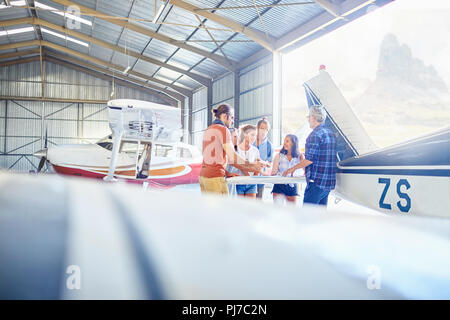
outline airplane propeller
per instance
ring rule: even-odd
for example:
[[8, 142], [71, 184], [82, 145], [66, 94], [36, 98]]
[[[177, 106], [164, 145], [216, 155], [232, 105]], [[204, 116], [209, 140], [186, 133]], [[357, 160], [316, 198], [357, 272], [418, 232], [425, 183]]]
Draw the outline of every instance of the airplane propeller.
[[44, 144], [44, 149], [40, 150], [34, 154], [34, 155], [38, 157], [40, 156], [41, 158], [37, 169], [37, 173], [39, 173], [42, 169], [47, 159], [47, 153], [48, 147], [47, 149], [48, 143], [48, 135], [47, 128], [46, 128]]

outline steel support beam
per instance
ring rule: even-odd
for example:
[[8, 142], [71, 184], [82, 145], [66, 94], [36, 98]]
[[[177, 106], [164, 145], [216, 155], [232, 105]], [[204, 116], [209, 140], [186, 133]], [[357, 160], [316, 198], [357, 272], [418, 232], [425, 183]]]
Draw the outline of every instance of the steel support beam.
[[42, 46], [40, 46], [39, 49], [40, 66], [41, 76], [41, 97], [43, 97], [45, 96], [44, 85], [44, 76], [43, 61], [42, 56], [43, 58], [42, 50]]
[[21, 57], [28, 55], [37, 54], [41, 53], [39, 49], [32, 49], [30, 50], [25, 50], [16, 52], [8, 53], [0, 55], [0, 60], [12, 58]]
[[336, 17], [340, 17], [340, 6], [327, 0], [315, 0], [316, 3], [322, 7], [331, 14]]
[[5, 112], [4, 129], [4, 146], [3, 153], [6, 154], [7, 152], [7, 137], [8, 113], [8, 99], [6, 99], [5, 102]]
[[191, 95], [188, 99], [188, 138], [188, 142], [189, 144], [193, 144], [193, 96]]

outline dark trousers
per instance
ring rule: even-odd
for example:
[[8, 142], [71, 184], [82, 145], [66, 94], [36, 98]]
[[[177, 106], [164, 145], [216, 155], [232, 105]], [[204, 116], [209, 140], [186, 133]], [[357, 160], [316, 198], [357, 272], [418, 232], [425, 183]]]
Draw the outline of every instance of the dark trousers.
[[318, 187], [313, 183], [308, 183], [304, 193], [304, 197], [303, 202], [304, 204], [307, 203], [313, 204], [324, 205], [326, 206], [328, 201], [328, 196], [330, 192], [331, 191], [324, 190]]

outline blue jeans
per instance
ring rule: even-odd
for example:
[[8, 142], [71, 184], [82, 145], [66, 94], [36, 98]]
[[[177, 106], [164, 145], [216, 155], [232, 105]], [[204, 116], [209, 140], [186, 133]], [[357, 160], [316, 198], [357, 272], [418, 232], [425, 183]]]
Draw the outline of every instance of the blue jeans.
[[236, 191], [238, 195], [255, 194], [257, 193], [257, 188], [256, 184], [248, 184], [244, 185], [236, 185]]
[[318, 187], [313, 183], [308, 183], [304, 193], [304, 197], [303, 201], [304, 205], [306, 203], [322, 205], [327, 205], [328, 197], [330, 191], [326, 190], [324, 190]]

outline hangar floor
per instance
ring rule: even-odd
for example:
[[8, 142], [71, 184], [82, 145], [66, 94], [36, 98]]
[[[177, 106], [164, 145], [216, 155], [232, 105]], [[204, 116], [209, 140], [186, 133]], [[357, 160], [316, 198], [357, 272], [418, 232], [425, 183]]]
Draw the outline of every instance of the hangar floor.
[[[382, 213], [377, 211], [344, 199], [338, 197], [332, 192], [330, 194], [328, 203], [327, 210], [344, 212], [351, 213], [356, 213], [368, 215], [385, 215]], [[193, 184], [189, 185], [180, 185], [173, 188], [162, 191], [160, 192], [183, 191], [200, 194], [200, 188], [198, 184]], [[266, 185], [264, 192], [263, 202], [272, 204], [273, 200], [271, 192], [272, 188], [272, 185]], [[303, 202], [303, 195], [305, 184], [299, 184], [299, 195], [297, 202], [297, 207], [301, 207]]]

